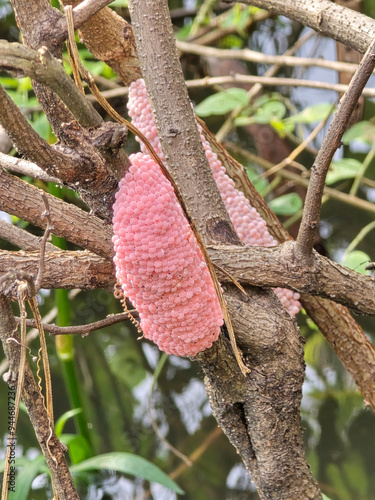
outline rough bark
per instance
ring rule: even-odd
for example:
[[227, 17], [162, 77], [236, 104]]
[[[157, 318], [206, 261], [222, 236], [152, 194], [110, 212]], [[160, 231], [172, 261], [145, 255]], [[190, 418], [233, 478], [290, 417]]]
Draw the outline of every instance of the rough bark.
[[[37, 439], [39, 443], [52, 477], [56, 491], [60, 500], [80, 500], [76, 491], [65, 459], [63, 447], [51, 427], [43, 399], [28, 363], [26, 362], [25, 380], [22, 395], [23, 402], [25, 403], [31, 422], [35, 430]], [[17, 379], [18, 369], [20, 358], [20, 340], [9, 300], [0, 294], [0, 339], [2, 342], [5, 354], [9, 362], [9, 371], [4, 377], [13, 384]], [[19, 343], [13, 342], [7, 342], [10, 337], [14, 338]]]
[[[41, 287], [48, 289], [52, 288], [81, 289], [109, 288], [113, 286], [116, 281], [114, 274], [114, 269], [112, 263], [86, 251], [62, 251], [56, 250], [46, 252], [44, 260], [44, 272]], [[12, 271], [16, 273], [21, 271], [33, 277], [37, 277], [40, 261], [40, 252], [10, 252], [0, 250], [0, 275]], [[7, 282], [6, 286], [10, 286]]]
[[[257, 485], [260, 497], [265, 499], [322, 498], [319, 489], [307, 465], [302, 445], [299, 408], [304, 371], [302, 345], [295, 322], [288, 315], [272, 292], [248, 287], [246, 296], [229, 284], [224, 290], [239, 345], [252, 372], [245, 379], [240, 371], [224, 336], [210, 349], [199, 354], [197, 358], [206, 376], [206, 384], [214, 414], [249, 469]], [[166, 2], [132, 0], [129, 4], [141, 67], [149, 94], [158, 132], [169, 169], [177, 184], [195, 224], [206, 242], [215, 240], [227, 243], [238, 241], [221, 200], [207, 163], [188, 98], [178, 57]]]
[[[80, 27], [80, 37], [82, 41], [93, 54], [96, 58], [105, 62], [114, 69], [114, 70], [126, 84], [140, 77], [141, 75], [132, 27], [112, 10], [108, 8], [104, 8], [90, 19], [84, 25]], [[77, 5], [80, 0], [71, 0], [61, 2], [65, 5]]]
[[[54, 226], [53, 233], [81, 246], [86, 249], [106, 258], [113, 255], [113, 249], [111, 241], [112, 230], [96, 217], [87, 213], [75, 206], [66, 203], [51, 195], [46, 195], [48, 200], [51, 214], [51, 219]], [[6, 173], [0, 169], [0, 192], [7, 194], [0, 197], [0, 209], [27, 221], [42, 228], [47, 227], [47, 221], [43, 214], [45, 208], [41, 195], [41, 190], [13, 176]], [[98, 232], [101, 237], [96, 237]]]
[[[363, 14], [354, 11], [346, 7], [334, 3], [329, 0], [295, 0], [291, 2], [287, 0], [240, 0], [240, 3], [256, 6], [276, 14], [285, 16], [306, 26], [310, 27], [322, 35], [330, 37], [364, 54], [375, 35], [375, 20]], [[228, 2], [233, 0], [223, 0]]]

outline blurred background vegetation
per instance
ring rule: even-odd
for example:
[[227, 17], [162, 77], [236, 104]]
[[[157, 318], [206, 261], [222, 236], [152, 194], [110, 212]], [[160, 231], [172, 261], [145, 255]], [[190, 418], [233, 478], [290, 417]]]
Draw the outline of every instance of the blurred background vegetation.
[[[242, 463], [212, 417], [198, 366], [187, 359], [164, 355], [150, 342], [137, 339], [138, 334], [130, 324], [124, 323], [101, 329], [84, 338], [78, 337], [47, 338], [53, 381], [54, 404], [58, 433], [66, 444], [81, 499], [146, 499], [171, 500], [177, 497], [174, 484], [169, 489], [152, 480], [167, 481], [147, 463], [138, 464], [133, 457], [115, 452], [132, 453], [157, 466], [174, 480], [184, 492], [180, 498], [227, 500], [258, 499], [256, 491]], [[319, 123], [327, 119], [338, 98], [337, 92], [281, 85], [259, 89], [251, 101], [247, 93], [251, 85], [231, 85], [191, 87], [190, 94], [198, 113], [221, 138], [232, 154], [244, 164], [253, 182], [292, 233], [296, 234], [304, 198], [303, 172], [310, 168], [330, 120], [297, 158], [298, 163], [288, 170], [297, 175], [293, 180], [282, 169], [270, 176], [264, 173], [293, 151]], [[306, 377], [302, 410], [305, 444], [310, 465], [325, 495], [333, 500], [375, 500], [375, 416], [365, 405], [353, 382], [314, 324], [301, 311], [298, 320], [305, 343]], [[258, 9], [236, 5], [232, 7], [213, 1], [173, 0], [169, 2], [177, 39], [223, 49], [251, 49], [269, 55], [281, 54], [307, 36], [295, 55], [337, 60], [336, 42], [318, 36], [285, 18], [276, 17]], [[317, 248], [332, 259], [363, 272], [366, 264], [374, 259], [374, 213], [338, 200], [333, 195], [325, 198]], [[374, 100], [365, 99], [359, 116], [345, 136], [345, 146], [337, 156], [327, 182], [333, 191], [353, 194], [372, 203], [375, 199], [375, 144]], [[80, 291], [42, 290], [39, 297], [40, 310], [45, 322], [54, 322], [61, 326], [86, 324], [121, 311], [121, 305], [113, 296], [112, 290]], [[43, 499], [52, 497], [48, 474], [26, 412], [21, 411], [17, 431], [18, 491], [9, 494], [10, 499]], [[270, 65], [208, 57], [202, 55], [182, 54], [182, 64], [187, 80], [240, 73], [263, 76]], [[29, 78], [17, 80], [0, 72], [0, 82], [24, 112], [39, 134], [52, 143], [56, 139], [33, 94]], [[80, 56], [116, 110], [126, 117], [126, 96], [115, 74], [105, 63], [95, 61], [84, 47], [80, 46]], [[275, 73], [278, 77], [300, 78], [335, 83], [338, 78], [337, 72], [315, 67], [283, 67]], [[0, 38], [18, 42], [20, 38], [9, 1], [0, 0]], [[26, 177], [29, 182], [85, 209], [81, 200], [71, 191]], [[1, 458], [5, 452], [7, 429], [6, 418], [0, 418]], [[128, 20], [127, 0], [116, 0], [110, 6]], [[374, 319], [356, 318], [374, 341]], [[42, 235], [41, 230], [13, 217], [11, 222], [37, 235]], [[29, 330], [30, 350], [35, 355], [38, 349], [35, 332]], [[375, 16], [373, 1], [362, 2], [362, 12]], [[55, 238], [53, 243], [62, 248], [75, 249], [72, 244]], [[129, 154], [137, 149], [137, 143], [131, 137], [125, 147]], [[7, 386], [0, 383], [0, 401], [7, 401]], [[147, 471], [146, 480], [139, 477], [137, 465]], [[0, 357], [0, 374], [7, 370], [6, 361]], [[17, 250], [8, 243], [0, 240], [2, 249]], [[63, 62], [69, 72], [69, 59], [65, 53]], [[133, 468], [135, 477], [122, 472]], [[177, 449], [182, 457], [171, 451], [170, 445]]]

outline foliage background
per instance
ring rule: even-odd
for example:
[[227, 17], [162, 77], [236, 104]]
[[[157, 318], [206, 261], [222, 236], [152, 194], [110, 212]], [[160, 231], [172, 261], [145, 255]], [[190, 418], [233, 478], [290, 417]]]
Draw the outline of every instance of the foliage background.
[[[132, 325], [123, 323], [94, 332], [87, 338], [61, 339], [48, 338], [48, 346], [53, 377], [55, 417], [66, 416], [63, 432], [71, 463], [76, 465], [89, 457], [111, 452], [130, 452], [147, 459], [172, 476], [185, 492], [185, 499], [257, 499], [257, 495], [248, 475], [232, 447], [218, 430], [205, 395], [201, 374], [196, 364], [188, 360], [171, 356], [166, 359], [155, 346], [145, 340], [139, 341]], [[306, 338], [305, 355], [307, 370], [302, 411], [306, 448], [310, 464], [325, 494], [335, 500], [375, 500], [375, 417], [365, 406], [353, 383], [314, 325], [302, 312], [298, 318], [302, 335]], [[325, 116], [328, 108], [311, 108], [312, 104], [333, 103], [338, 99], [335, 92], [296, 88], [278, 87], [265, 89], [255, 105], [246, 108], [238, 125], [271, 125], [288, 147], [297, 139], [302, 140]], [[249, 28], [249, 21], [257, 10], [236, 6], [225, 14], [224, 20], [217, 30], [217, 46], [221, 48], [248, 48], [269, 54], [280, 54], [306, 32], [285, 18], [269, 17]], [[65, 325], [78, 325], [95, 321], [122, 309], [109, 290], [73, 293], [44, 291], [40, 295], [40, 308], [43, 318], [57, 308], [59, 313], [47, 321]], [[96, 499], [144, 498], [173, 499], [177, 494], [162, 486], [108, 470], [77, 472], [76, 478], [81, 498]], [[367, 98], [362, 119], [368, 121], [365, 129], [354, 129], [347, 139], [343, 157], [352, 161], [354, 172], [342, 176], [345, 164], [339, 164], [341, 174], [332, 179], [331, 186], [343, 192], [350, 192], [354, 178], [366, 157], [370, 160], [365, 176], [370, 182], [361, 182], [357, 196], [373, 202], [375, 198], [375, 166], [372, 157], [375, 132], [372, 118], [375, 104]], [[340, 262], [348, 247], [363, 227], [373, 221], [373, 215], [328, 198], [323, 207], [320, 245], [331, 258]], [[50, 497], [51, 491], [35, 437], [25, 412], [21, 412], [17, 434], [18, 485], [23, 485], [10, 499], [32, 498], [36, 500]], [[303, 192], [295, 185], [261, 179], [262, 162], [247, 158], [237, 149], [238, 158], [247, 166], [250, 177], [292, 230], [298, 222]], [[213, 88], [198, 88], [190, 92], [193, 101], [211, 129], [217, 131], [233, 108], [244, 102], [244, 91], [235, 93], [219, 87], [213, 104], [204, 99], [213, 94]], [[40, 134], [51, 142], [55, 140], [45, 117], [39, 110], [28, 79], [16, 80], [0, 73], [0, 80]], [[202, 2], [174, 1], [170, 2], [178, 39], [187, 39]], [[81, 47], [81, 56], [104, 90], [117, 86], [116, 75], [103, 63], [94, 61], [86, 49]], [[8, 1], [0, 0], [0, 37], [16, 42], [20, 38]], [[335, 59], [335, 43], [315, 36], [297, 54]], [[336, 73], [316, 68], [283, 68], [277, 75], [333, 81]], [[211, 67], [202, 57], [185, 55], [182, 60], [187, 80], [205, 76]], [[237, 126], [225, 140], [256, 155], [257, 147], [245, 126]], [[364, 252], [351, 266], [356, 267], [366, 259], [375, 260], [373, 233], [369, 233], [355, 248]], [[74, 204], [84, 206], [74, 193], [30, 179], [26, 179]], [[157, 424], [159, 434], [193, 462], [191, 468], [173, 454], [155, 433], [153, 425]], [[111, 98], [111, 103], [121, 114], [126, 115], [126, 97]], [[241, 63], [249, 74], [263, 74], [267, 66]], [[312, 165], [313, 151], [307, 149], [298, 159], [307, 169]], [[215, 17], [223, 14], [220, 8], [203, 19], [203, 30], [209, 30]], [[360, 323], [374, 341], [373, 320], [361, 319]], [[40, 236], [41, 230], [15, 218], [12, 222]], [[118, 0], [112, 4], [119, 14], [127, 16], [126, 2]], [[0, 436], [6, 445], [6, 420], [0, 418]], [[364, 14], [375, 15], [371, 2], [363, 2]], [[68, 410], [82, 405], [84, 411], [69, 418]], [[7, 400], [7, 386], [0, 384], [0, 401]], [[138, 147], [131, 137], [126, 147], [128, 154]], [[75, 249], [71, 244], [54, 240], [55, 245]], [[319, 148], [324, 132], [316, 138], [313, 148]], [[35, 355], [39, 344], [30, 341], [31, 352]], [[15, 249], [5, 241], [1, 241], [1, 249]], [[232, 26], [232, 31], [225, 36], [219, 31]], [[6, 370], [4, 360], [0, 365], [1, 374]], [[304, 109], [306, 118], [297, 118]], [[289, 197], [279, 199], [289, 191]]]

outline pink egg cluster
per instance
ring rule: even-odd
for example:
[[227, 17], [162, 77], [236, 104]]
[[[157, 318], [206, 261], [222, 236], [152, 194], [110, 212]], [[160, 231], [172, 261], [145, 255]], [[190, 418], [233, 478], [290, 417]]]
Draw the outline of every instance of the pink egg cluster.
[[[225, 168], [221, 163], [216, 154], [212, 152], [210, 145], [203, 135], [202, 128], [197, 124], [208, 161], [222, 198], [231, 220], [240, 238], [244, 244], [251, 246], [274, 246], [278, 243], [269, 233], [266, 223], [242, 192], [236, 189], [233, 181], [227, 174]], [[129, 91], [128, 111], [133, 123], [147, 138], [163, 162], [165, 161], [156, 129], [146, 89], [143, 78], [131, 83]], [[292, 316], [296, 315], [301, 307], [299, 294], [286, 289], [278, 288], [273, 290]], [[147, 155], [146, 147], [141, 143], [141, 150]]]
[[223, 320], [222, 311], [211, 278], [209, 270], [204, 260], [193, 233], [178, 202], [172, 186], [153, 159], [141, 152], [130, 156], [131, 166], [125, 176], [120, 182], [113, 209], [113, 221], [116, 277], [124, 292], [139, 312], [141, 326], [145, 337], [153, 341], [166, 353], [184, 356], [193, 356], [212, 345], [218, 337]]

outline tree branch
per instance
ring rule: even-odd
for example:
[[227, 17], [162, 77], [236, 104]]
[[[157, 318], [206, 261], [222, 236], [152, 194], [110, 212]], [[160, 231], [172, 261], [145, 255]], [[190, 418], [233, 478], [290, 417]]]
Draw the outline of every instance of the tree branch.
[[[63, 251], [57, 250], [46, 253], [44, 261], [44, 272], [41, 284], [41, 288], [92, 289], [113, 287], [115, 282], [114, 271], [112, 263], [86, 251]], [[0, 250], [0, 275], [4, 275], [10, 271], [17, 273], [22, 271], [26, 275], [37, 277], [40, 259], [40, 252], [31, 252], [15, 251], [11, 252]], [[7, 280], [4, 286], [2, 284], [3, 291], [10, 284]], [[8, 291], [11, 295], [12, 290]]]
[[37, 51], [15, 42], [10, 43], [5, 40], [0, 40], [0, 68], [7, 70], [16, 71], [18, 75], [25, 75], [45, 85], [54, 91], [64, 103], [82, 126], [89, 127], [87, 126], [97, 127], [101, 125], [103, 121], [101, 117], [92, 105], [80, 91], [73, 81], [66, 73], [61, 65], [51, 54], [45, 46]]
[[[80, 27], [80, 34], [82, 41], [97, 59], [106, 62], [122, 79], [127, 84], [141, 77], [141, 72], [132, 28], [128, 23], [109, 8], [104, 8], [88, 20], [85, 24]], [[77, 5], [80, 0], [64, 0], [62, 5]]]
[[[287, 0], [240, 0], [241, 3], [262, 8], [276, 14], [285, 16], [291, 19], [311, 28], [325, 36], [332, 38], [364, 54], [375, 36], [375, 20], [365, 15], [343, 6], [337, 4], [328, 0], [294, 0], [292, 3]], [[224, 0], [224, 2], [232, 2], [232, 0]]]
[[[0, 220], [0, 238], [5, 240], [25, 251], [36, 251], [40, 250], [41, 242], [39, 238], [24, 230], [12, 224], [8, 223], [1, 219]], [[46, 247], [48, 251], [53, 251], [58, 249], [54, 245], [47, 243]]]
[[[25, 379], [22, 394], [22, 398], [28, 411], [29, 417], [52, 477], [53, 482], [60, 500], [80, 500], [76, 491], [65, 459], [63, 447], [56, 436], [49, 419], [42, 396], [40, 392], [28, 363], [26, 363], [25, 372]], [[17, 328], [9, 301], [5, 297], [0, 295], [0, 337], [4, 351], [9, 363], [10, 370], [5, 378], [9, 383], [13, 384], [17, 378], [20, 355], [20, 338], [17, 332]], [[9, 342], [9, 337], [16, 340]]]
[[349, 120], [363, 89], [372, 73], [375, 65], [375, 38], [374, 38], [350, 83], [349, 88], [340, 101], [338, 109], [335, 114], [326, 136], [314, 163], [311, 169], [311, 176], [306, 196], [302, 219], [296, 242], [296, 256], [302, 260], [308, 261], [311, 257], [313, 247], [320, 218], [321, 202], [324, 189], [326, 176], [334, 154], [341, 145], [341, 139], [348, 125]]
[[[50, 195], [46, 195], [49, 202], [54, 229], [54, 234], [80, 246], [107, 259], [112, 259], [113, 249], [111, 241], [112, 231], [110, 227], [104, 225], [103, 221], [71, 204], [66, 203]], [[0, 192], [7, 193], [7, 196], [0, 196], [0, 209], [27, 221], [42, 228], [46, 228], [46, 221], [42, 216], [44, 206], [39, 189], [15, 177], [0, 170]]]
[[50, 182], [60, 184], [61, 181], [55, 177], [50, 176], [36, 164], [21, 158], [17, 158], [0, 152], [0, 168], [4, 168], [10, 172], [17, 173], [22, 175], [29, 176], [35, 179], [41, 180], [45, 182]]
[[[302, 444], [299, 408], [304, 373], [302, 347], [295, 324], [272, 292], [246, 286], [247, 296], [230, 285], [225, 287], [225, 295], [238, 342], [252, 371], [245, 379], [241, 373], [223, 335], [211, 348], [199, 354], [197, 358], [206, 376], [206, 387], [215, 416], [250, 471], [262, 497], [270, 499], [305, 498], [318, 499], [322, 496], [307, 466]], [[129, 5], [142, 69], [154, 114], [159, 136], [168, 165], [196, 225], [207, 240], [229, 241], [234, 239], [233, 230], [208, 167], [186, 91], [166, 2], [149, 0], [132, 0]], [[278, 433], [274, 432], [277, 421]], [[267, 363], [264, 357], [267, 351]]]
[[[71, 326], [65, 327], [61, 327], [54, 324], [43, 324], [43, 329], [51, 335], [53, 336], [60, 335], [80, 335], [84, 337], [88, 335], [93, 331], [125, 321], [129, 319], [130, 315], [134, 318], [138, 318], [139, 316], [137, 311], [133, 309], [126, 313], [126, 312], [115, 314], [110, 315], [103, 319], [95, 322], [83, 325]], [[35, 320], [31, 319], [26, 321], [27, 326], [34, 327], [36, 326]], [[15, 321], [19, 321], [19, 318], [15, 317]]]
[[[84, 0], [73, 9], [73, 16], [74, 28], [77, 29], [90, 20], [90, 18], [96, 14], [102, 9], [112, 2], [114, 0]], [[66, 21], [65, 17], [58, 21], [54, 27], [53, 33], [50, 37], [50, 41], [47, 43], [60, 44], [68, 38], [68, 33]]]
[[354, 313], [375, 316], [375, 282], [374, 278], [360, 274], [336, 263], [313, 251], [312, 262], [307, 266], [296, 257], [296, 242], [288, 241], [276, 247], [265, 247], [212, 246], [206, 247], [213, 263], [219, 266], [217, 273], [221, 282], [228, 282], [229, 278], [221, 272], [220, 267], [232, 277], [242, 283], [263, 287], [283, 287], [291, 289], [296, 292], [316, 295], [327, 298], [346, 306], [351, 309]]
[[[339, 304], [335, 304], [325, 299], [304, 295], [301, 298], [304, 307], [327, 340], [347, 371], [351, 374], [364, 398], [375, 412], [375, 392], [374, 385], [371, 381], [375, 380], [375, 350], [360, 327], [353, 318], [347, 309]], [[282, 242], [290, 240], [291, 236], [255, 189], [242, 165], [232, 158], [221, 144], [217, 142], [214, 135], [205, 127], [204, 123], [200, 121], [206, 137], [209, 141], [213, 151], [217, 153], [219, 158], [229, 174], [235, 182], [237, 189], [241, 190], [267, 223], [268, 228], [273, 237]], [[365, 364], [362, 363], [362, 358], [366, 360]]]
[[33, 161], [44, 166], [47, 173], [53, 176], [61, 176], [63, 181], [70, 181], [75, 172], [76, 165], [70, 161], [64, 154], [58, 152], [39, 136], [27, 121], [19, 109], [10, 98], [0, 85], [0, 107], [2, 111], [0, 114], [0, 122], [16, 146], [21, 155], [26, 154]]

